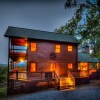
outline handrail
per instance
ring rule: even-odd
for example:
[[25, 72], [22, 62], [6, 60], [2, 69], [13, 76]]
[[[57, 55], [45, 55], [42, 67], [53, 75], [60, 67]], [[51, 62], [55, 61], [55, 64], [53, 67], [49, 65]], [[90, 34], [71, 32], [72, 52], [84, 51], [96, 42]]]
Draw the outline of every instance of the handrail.
[[54, 75], [56, 87], [57, 87], [59, 91], [60, 88], [60, 79], [54, 70]]
[[[17, 80], [21, 78], [25, 79], [30, 80], [31, 77], [35, 77], [36, 79], [36, 77], [42, 79], [40, 80], [44, 79], [49, 79], [47, 80], [51, 79], [53, 75], [53, 71], [46, 72], [40, 71], [42, 72], [29, 72], [23, 71], [25, 72], [21, 71], [13, 71], [15, 72], [11, 71], [9, 73], [9, 78], [13, 78]], [[46, 78], [45, 74], [47, 73], [51, 73], [52, 75], [52, 76], [47, 76], [47, 78]], [[37, 74], [38, 74], [38, 75], [37, 76]]]
[[74, 84], [74, 88], [75, 86], [75, 78], [74, 77], [70, 71], [68, 71], [68, 77], [70, 77]]

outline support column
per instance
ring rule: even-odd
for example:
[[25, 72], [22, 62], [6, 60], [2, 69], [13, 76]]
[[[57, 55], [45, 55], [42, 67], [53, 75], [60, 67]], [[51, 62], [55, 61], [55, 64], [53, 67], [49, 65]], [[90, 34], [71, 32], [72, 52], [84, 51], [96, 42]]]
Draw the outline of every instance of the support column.
[[9, 95], [9, 62], [10, 50], [10, 37], [8, 40], [8, 64], [7, 77], [7, 95]]

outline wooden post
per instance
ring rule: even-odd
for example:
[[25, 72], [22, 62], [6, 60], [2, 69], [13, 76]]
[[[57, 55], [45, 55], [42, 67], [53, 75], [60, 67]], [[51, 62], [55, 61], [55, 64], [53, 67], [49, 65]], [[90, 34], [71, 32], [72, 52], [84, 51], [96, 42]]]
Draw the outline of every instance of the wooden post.
[[18, 71], [16, 71], [16, 80], [18, 80]]
[[55, 77], [55, 70], [54, 72], [54, 79]]
[[27, 42], [28, 46], [27, 44], [26, 56], [26, 68], [27, 76], [27, 80], [29, 77], [29, 70], [28, 66], [29, 68], [28, 63], [28, 51], [29, 47], [28, 40], [27, 38]]
[[58, 90], [60, 90], [60, 79], [58, 79]]
[[41, 72], [41, 80], [42, 78], [42, 70]]
[[7, 95], [9, 95], [9, 61], [10, 49], [9, 51], [10, 47], [10, 37], [8, 40], [8, 64], [7, 77]]

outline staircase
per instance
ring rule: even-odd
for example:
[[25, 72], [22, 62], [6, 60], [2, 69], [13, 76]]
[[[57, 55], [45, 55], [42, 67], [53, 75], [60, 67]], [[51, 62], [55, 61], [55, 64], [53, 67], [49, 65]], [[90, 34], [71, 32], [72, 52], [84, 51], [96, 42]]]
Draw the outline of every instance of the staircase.
[[74, 88], [74, 82], [70, 79], [72, 78], [66, 77], [60, 77], [59, 88], [62, 89], [69, 89]]

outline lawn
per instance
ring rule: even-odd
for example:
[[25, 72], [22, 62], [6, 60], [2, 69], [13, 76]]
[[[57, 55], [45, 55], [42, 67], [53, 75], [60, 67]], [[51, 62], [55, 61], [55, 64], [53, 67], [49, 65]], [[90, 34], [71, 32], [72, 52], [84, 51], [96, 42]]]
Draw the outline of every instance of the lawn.
[[0, 87], [0, 97], [6, 96], [7, 92], [7, 87], [5, 85], [4, 87]]

